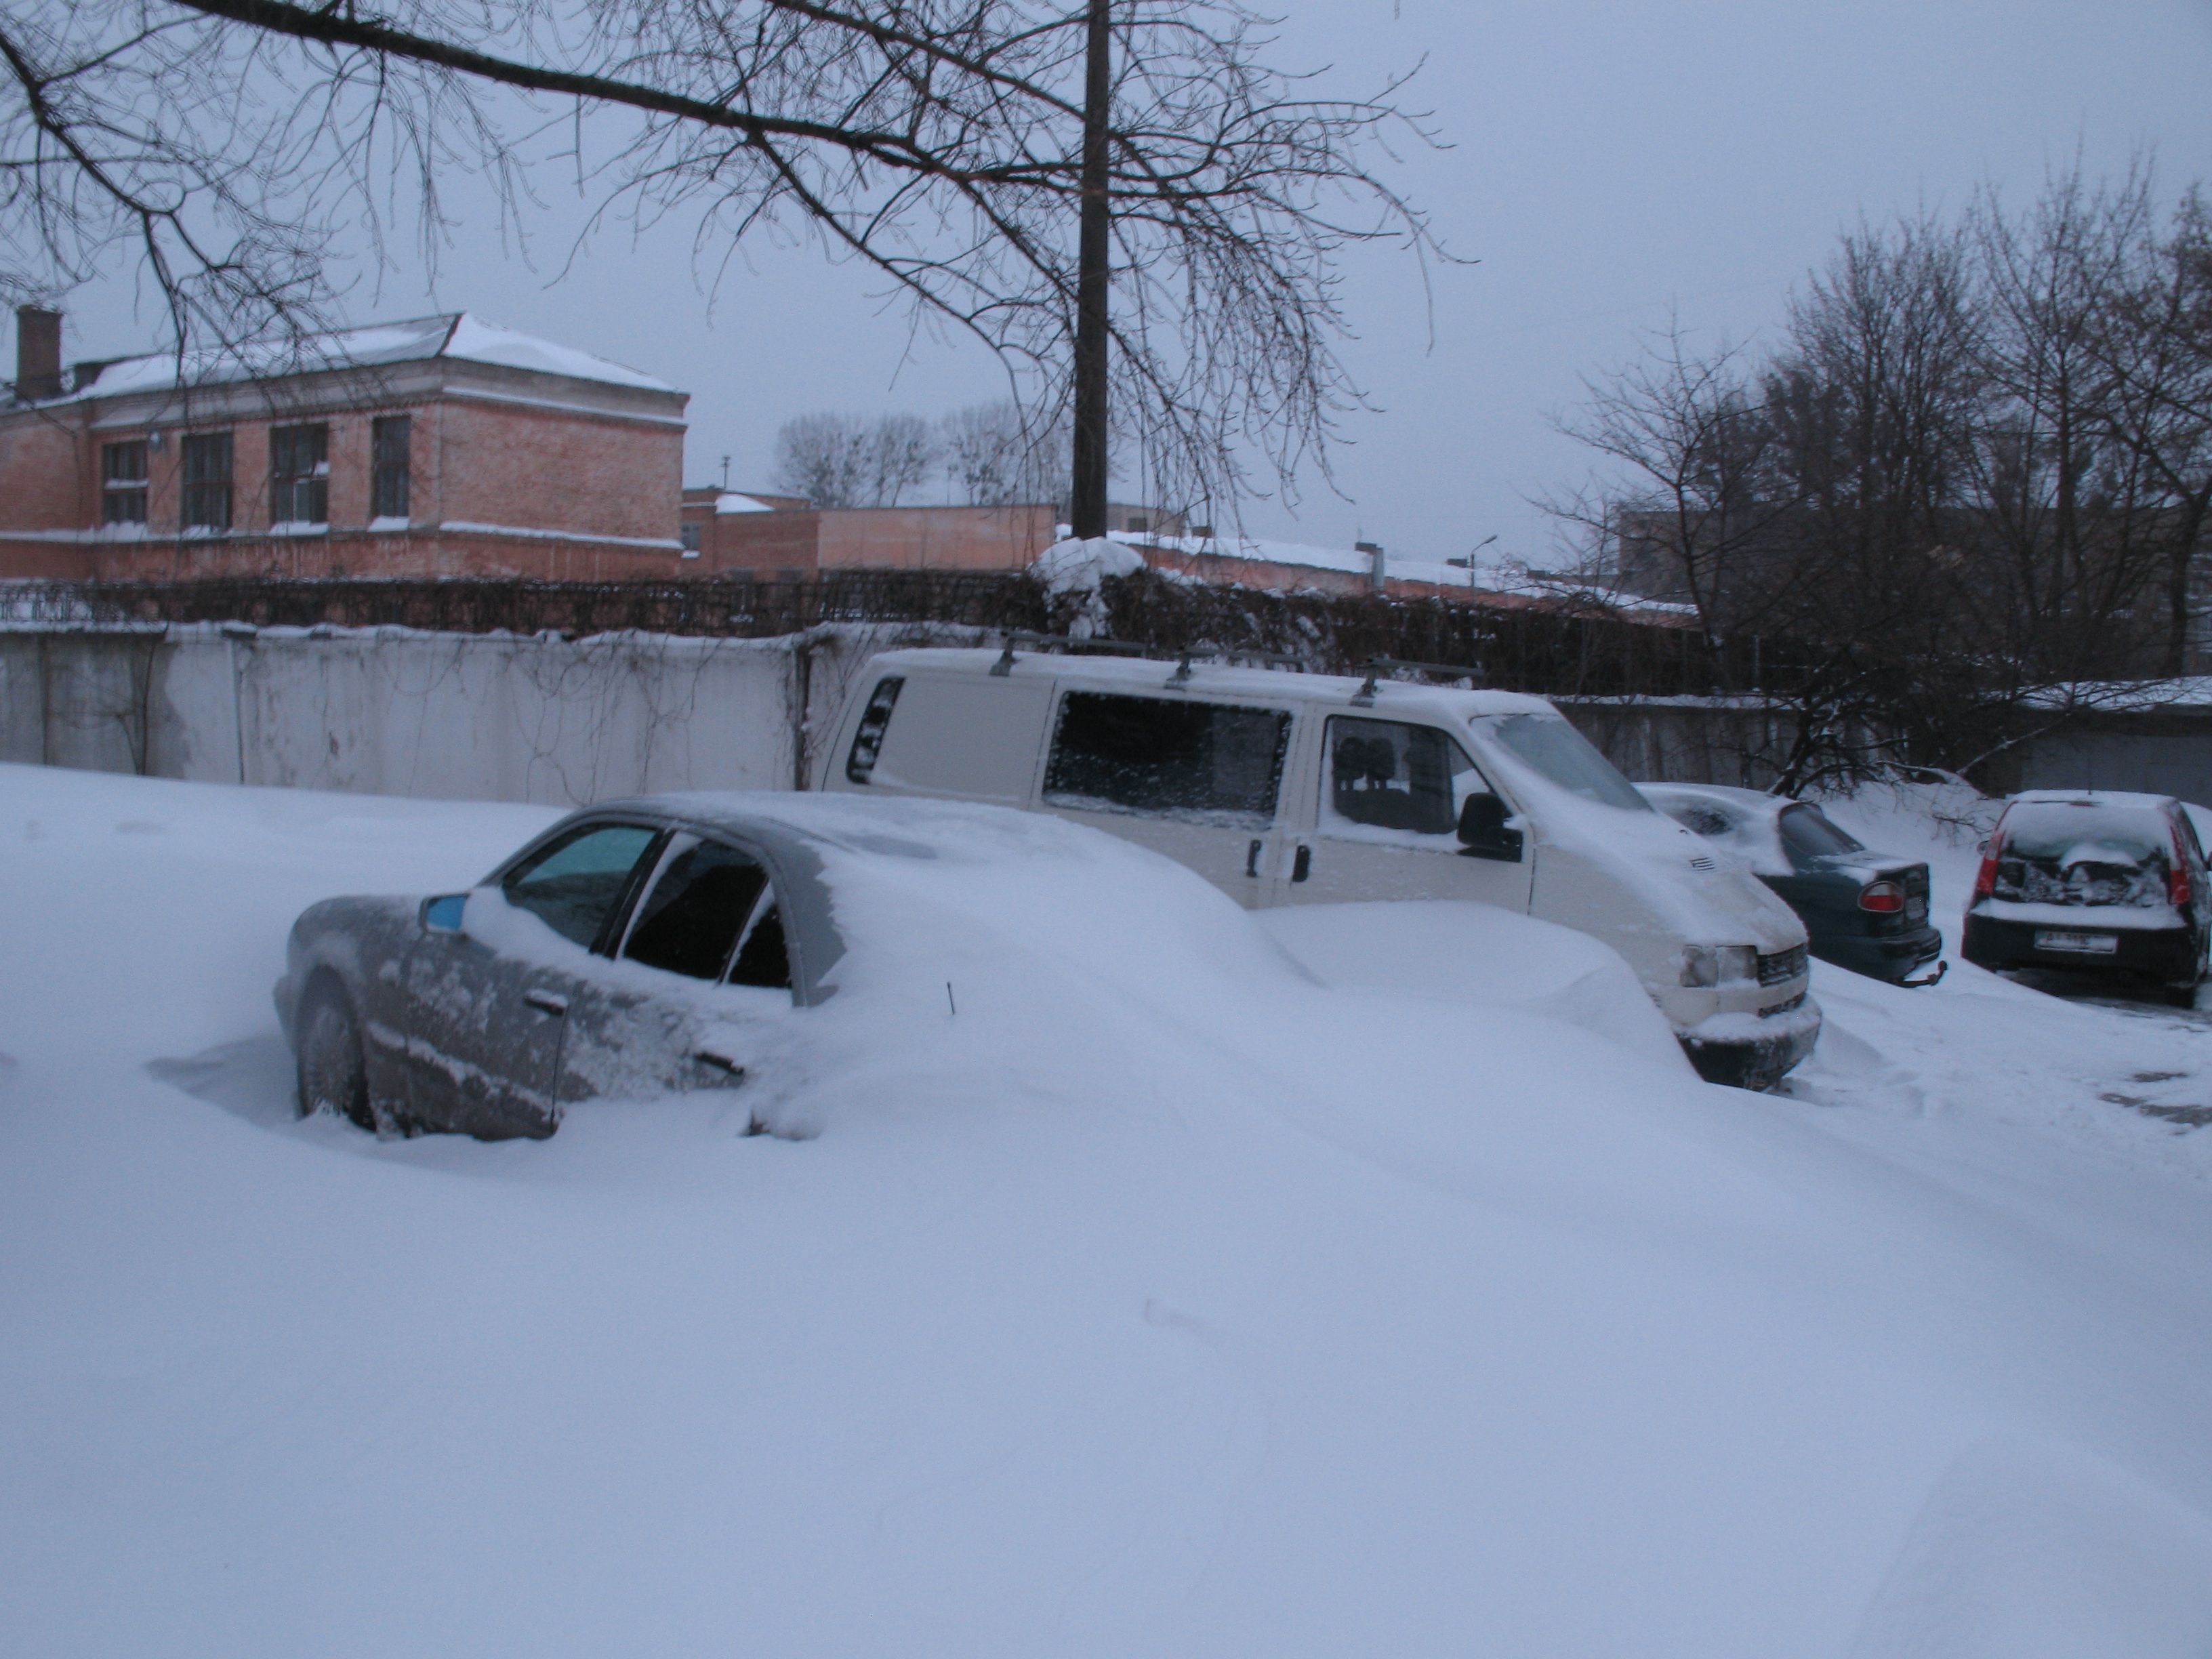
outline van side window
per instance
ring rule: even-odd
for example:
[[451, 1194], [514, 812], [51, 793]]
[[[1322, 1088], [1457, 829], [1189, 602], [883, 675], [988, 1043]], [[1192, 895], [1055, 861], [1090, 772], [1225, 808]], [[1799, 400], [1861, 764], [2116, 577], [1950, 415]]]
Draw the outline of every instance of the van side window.
[[865, 708], [846, 764], [847, 777], [853, 782], [865, 785], [870, 782], [904, 678], [890, 676], [878, 683]]
[[1291, 716], [1283, 710], [1072, 690], [1062, 700], [1044, 783], [1044, 799], [1054, 805], [1085, 810], [1196, 817], [1230, 827], [1265, 829], [1273, 819]]
[[1323, 821], [1338, 825], [1440, 836], [1455, 836], [1461, 806], [1468, 796], [1490, 787], [1473, 762], [1446, 733], [1428, 726], [1354, 717], [1333, 717], [1328, 720]]

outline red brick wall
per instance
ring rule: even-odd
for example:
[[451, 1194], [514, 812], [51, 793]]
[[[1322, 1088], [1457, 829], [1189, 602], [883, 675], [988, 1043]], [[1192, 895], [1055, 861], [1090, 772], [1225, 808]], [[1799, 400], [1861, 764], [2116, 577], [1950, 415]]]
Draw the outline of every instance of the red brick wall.
[[88, 468], [78, 418], [75, 413], [22, 412], [0, 418], [0, 528], [58, 530], [79, 528], [97, 513], [97, 447], [90, 448]]
[[560, 530], [640, 539], [678, 539], [684, 428], [498, 404], [453, 400], [440, 404], [434, 437], [441, 518], [447, 520]]

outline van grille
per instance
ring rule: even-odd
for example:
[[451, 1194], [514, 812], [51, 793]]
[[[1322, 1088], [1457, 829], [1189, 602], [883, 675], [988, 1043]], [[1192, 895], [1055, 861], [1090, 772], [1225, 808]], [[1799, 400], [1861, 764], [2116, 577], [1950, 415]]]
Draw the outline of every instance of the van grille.
[[1807, 947], [1801, 945], [1778, 953], [1760, 955], [1758, 959], [1759, 982], [1764, 988], [1785, 983], [1805, 974], [1807, 963]]

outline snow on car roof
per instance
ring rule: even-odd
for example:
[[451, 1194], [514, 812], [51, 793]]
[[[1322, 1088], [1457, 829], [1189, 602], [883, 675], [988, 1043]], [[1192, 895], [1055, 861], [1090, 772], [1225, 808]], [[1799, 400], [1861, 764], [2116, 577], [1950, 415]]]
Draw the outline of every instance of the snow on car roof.
[[2159, 810], [2175, 804], [2172, 797], [2142, 792], [2082, 789], [2075, 790], [2038, 790], [2020, 792], [2011, 798], [2011, 804], [2036, 805], [2062, 805], [2119, 809]]
[[[1209, 696], [1248, 697], [1268, 701], [1346, 702], [1365, 684], [1364, 677], [1231, 666], [1193, 659], [1187, 678], [1177, 678], [1174, 690]], [[1158, 658], [1064, 654], [1017, 648], [1010, 678], [1040, 678], [1133, 691], [1162, 691], [1180, 671], [1177, 662]], [[1384, 679], [1377, 682], [1374, 708], [1411, 710], [1419, 706], [1458, 719], [1509, 714], [1557, 714], [1551, 703], [1538, 696], [1488, 690], [1460, 690]], [[885, 665], [988, 672], [1004, 654], [995, 648], [919, 647], [882, 653], [876, 660]]]
[[1793, 798], [1723, 784], [1668, 783], [1638, 783], [1638, 789], [1654, 799], [1713, 799], [1740, 809], [1762, 815], [1775, 815], [1788, 807], [1803, 804]]

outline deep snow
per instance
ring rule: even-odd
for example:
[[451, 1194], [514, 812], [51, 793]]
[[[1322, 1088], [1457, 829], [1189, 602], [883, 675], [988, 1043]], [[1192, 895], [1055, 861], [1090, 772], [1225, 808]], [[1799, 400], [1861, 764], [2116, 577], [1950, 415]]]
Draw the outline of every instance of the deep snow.
[[[1935, 991], [1900, 992], [1816, 969], [1829, 1033], [1785, 1098], [1714, 1089], [1525, 992], [1487, 1005], [1310, 983], [1251, 921], [1179, 871], [1121, 858], [1114, 884], [943, 890], [941, 939], [887, 939], [762, 1086], [798, 1139], [744, 1136], [746, 1095], [579, 1107], [550, 1143], [380, 1142], [329, 1120], [295, 1123], [269, 996], [292, 915], [324, 894], [462, 887], [552, 817], [544, 810], [231, 789], [0, 767], [0, 1602], [15, 1651], [250, 1655], [831, 1653], [2201, 1655], [2212, 1642], [2211, 1136], [2106, 1096], [2205, 1102], [2212, 1032], [2180, 1017], [2057, 1001], [1960, 966]], [[1936, 851], [1937, 915], [1952, 935], [1972, 860], [1909, 801], [1831, 809], [1878, 848]], [[920, 991], [957, 976], [958, 1015]]]

